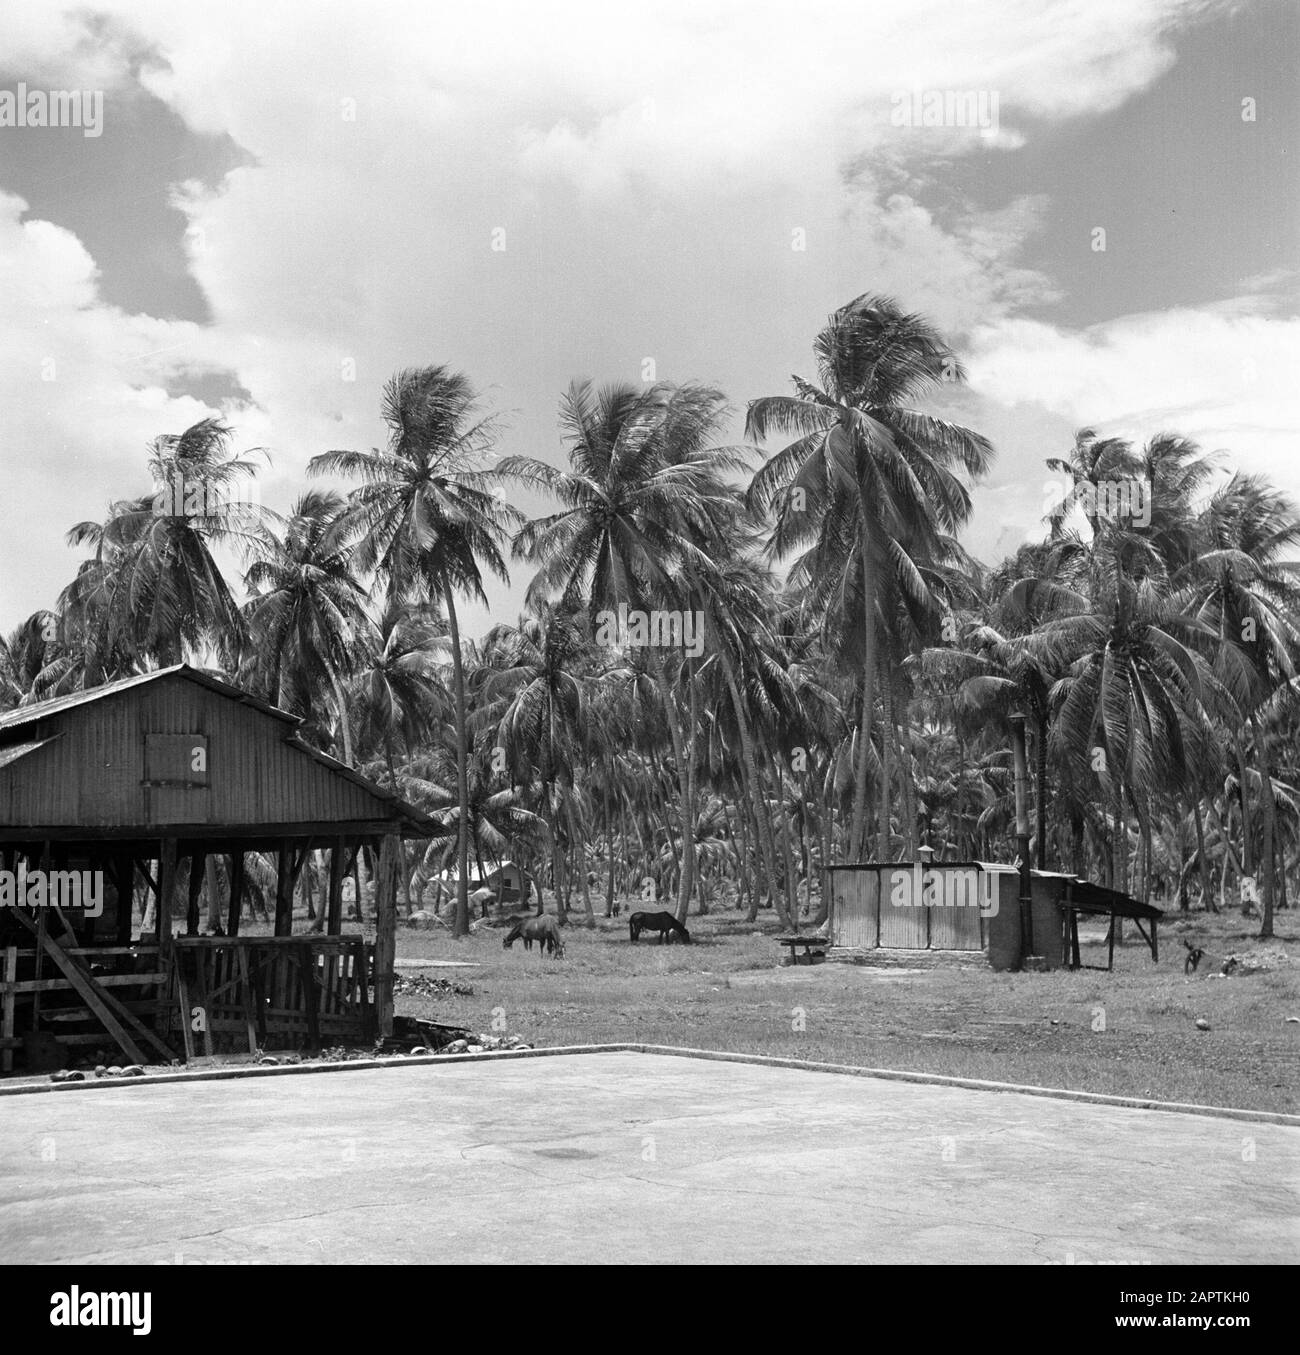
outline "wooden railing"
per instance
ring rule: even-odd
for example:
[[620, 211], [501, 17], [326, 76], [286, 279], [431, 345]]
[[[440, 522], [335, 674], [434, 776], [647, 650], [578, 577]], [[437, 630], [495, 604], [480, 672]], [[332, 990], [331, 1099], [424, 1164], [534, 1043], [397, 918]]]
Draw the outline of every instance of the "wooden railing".
[[[172, 1011], [169, 990], [170, 971], [159, 959], [158, 945], [87, 947], [61, 947], [59, 952], [76, 966], [77, 973], [71, 978], [52, 961], [43, 937], [41, 947], [7, 945], [0, 953], [0, 1073], [13, 1072], [15, 1050], [23, 1047], [25, 1035], [36, 1030], [52, 1034], [61, 1046], [111, 1046], [115, 1038], [105, 1029], [102, 990], [107, 990], [113, 999], [109, 1017], [120, 1015], [119, 1007], [157, 1031], [166, 1030]], [[144, 1058], [159, 1058], [158, 1050], [132, 1041]], [[123, 956], [132, 958], [134, 970], [127, 968]], [[67, 993], [80, 1000], [69, 1004]]]
[[377, 1038], [376, 1014], [369, 990], [376, 948], [358, 936], [293, 936], [289, 937], [177, 937], [172, 939], [181, 1028], [186, 1058], [241, 1050], [318, 1049], [324, 1045], [365, 1043]]

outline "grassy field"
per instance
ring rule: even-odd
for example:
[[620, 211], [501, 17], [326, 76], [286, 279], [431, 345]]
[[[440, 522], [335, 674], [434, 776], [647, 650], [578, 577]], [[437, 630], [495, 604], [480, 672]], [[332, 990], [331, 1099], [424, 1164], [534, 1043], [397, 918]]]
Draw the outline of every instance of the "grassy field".
[[[1284, 1018], [1300, 1015], [1300, 928], [1282, 912], [1276, 938], [1264, 944], [1252, 939], [1259, 922], [1235, 914], [1166, 916], [1158, 966], [1137, 938], [1118, 949], [1114, 973], [995, 974], [981, 959], [897, 952], [882, 964], [779, 967], [774, 925], [754, 927], [734, 912], [689, 920], [695, 945], [629, 944], [624, 914], [592, 931], [571, 925], [566, 931], [566, 957], [556, 960], [501, 945], [502, 931], [481, 923], [472, 937], [455, 943], [445, 931], [399, 931], [398, 959], [464, 960], [477, 967], [434, 972], [473, 987], [473, 996], [398, 996], [397, 1011], [489, 1032], [504, 1029], [538, 1046], [629, 1041], [755, 1053], [1197, 1103], [1292, 1112], [1300, 1110], [1300, 1025]], [[1207, 951], [1196, 976], [1183, 975], [1183, 937]], [[1096, 931], [1082, 958], [1087, 965], [1106, 962]], [[1232, 976], [1218, 976], [1227, 955], [1243, 961]]]

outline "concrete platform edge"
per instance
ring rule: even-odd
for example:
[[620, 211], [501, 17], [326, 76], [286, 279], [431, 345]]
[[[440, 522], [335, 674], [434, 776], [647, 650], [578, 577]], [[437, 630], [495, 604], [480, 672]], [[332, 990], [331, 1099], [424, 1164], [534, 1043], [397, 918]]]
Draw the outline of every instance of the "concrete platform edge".
[[902, 1070], [877, 1069], [751, 1054], [624, 1042], [603, 1044], [492, 1051], [470, 1054], [358, 1059], [344, 1062], [263, 1066], [238, 1064], [227, 1068], [147, 1073], [143, 1077], [95, 1079], [81, 1082], [33, 1083], [0, 1087], [0, 1096], [87, 1091], [164, 1083], [216, 1081], [283, 1075], [303, 1075], [412, 1066], [442, 1065], [555, 1056], [629, 1052], [763, 1066], [1049, 1098], [1125, 1108], [1206, 1116], [1300, 1127], [1300, 1115], [1186, 1103], [1174, 1103], [1066, 1089], [997, 1082]]

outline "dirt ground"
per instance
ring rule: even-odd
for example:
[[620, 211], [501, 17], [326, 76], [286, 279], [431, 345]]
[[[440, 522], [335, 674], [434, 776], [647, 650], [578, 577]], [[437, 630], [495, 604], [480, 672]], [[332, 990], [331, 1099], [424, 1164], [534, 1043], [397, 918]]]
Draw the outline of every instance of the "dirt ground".
[[[487, 1032], [513, 1032], [537, 1046], [632, 1041], [766, 1054], [1211, 1105], [1289, 1112], [1300, 1110], [1300, 1018], [1300, 978], [1300, 942], [1290, 913], [1279, 914], [1276, 939], [1257, 942], [1258, 922], [1235, 913], [1168, 915], [1161, 928], [1159, 965], [1135, 936], [1117, 950], [1114, 973], [994, 974], [981, 957], [912, 952], [880, 956], [873, 964], [779, 967], [774, 924], [751, 925], [734, 912], [689, 919], [694, 945], [629, 944], [625, 914], [590, 931], [572, 914], [563, 960], [501, 947], [502, 930], [479, 922], [473, 936], [457, 943], [444, 931], [400, 930], [398, 952], [403, 969], [427, 959], [467, 966], [430, 971], [473, 989], [473, 994], [399, 995], [396, 1010]], [[1105, 964], [1101, 931], [1084, 933], [1084, 964]], [[1184, 974], [1184, 937], [1207, 951], [1195, 975]], [[1239, 960], [1226, 977], [1220, 973], [1232, 955]]]

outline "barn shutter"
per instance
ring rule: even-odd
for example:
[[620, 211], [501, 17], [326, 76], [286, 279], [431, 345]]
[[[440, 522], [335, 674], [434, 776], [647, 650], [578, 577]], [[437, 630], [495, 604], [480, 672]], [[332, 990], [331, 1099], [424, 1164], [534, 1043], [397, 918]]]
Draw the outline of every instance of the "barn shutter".
[[145, 780], [149, 820], [155, 824], [207, 823], [210, 815], [210, 770], [208, 737], [202, 734], [170, 734], [146, 733], [145, 738]]

